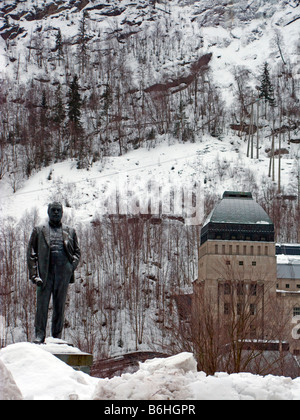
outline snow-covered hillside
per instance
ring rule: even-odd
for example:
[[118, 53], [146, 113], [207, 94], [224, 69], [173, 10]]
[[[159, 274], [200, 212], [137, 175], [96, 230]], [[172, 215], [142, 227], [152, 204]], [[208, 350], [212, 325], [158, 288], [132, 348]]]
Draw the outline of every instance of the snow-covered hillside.
[[[275, 189], [282, 175], [280, 191], [293, 195], [297, 194], [299, 143], [289, 143], [299, 135], [297, 108], [299, 100], [299, 8], [296, 1], [247, 1], [227, 2], [193, 1], [149, 2], [142, 0], [133, 3], [127, 0], [102, 3], [98, 1], [4, 1], [0, 6], [0, 81], [2, 138], [0, 180], [2, 211], [18, 219], [24, 211], [40, 204], [44, 206], [49, 196], [59, 194], [69, 201], [70, 208], [76, 204], [76, 213], [86, 221], [107, 191], [118, 175], [126, 174], [132, 184], [138, 183], [138, 176], [145, 183], [151, 177], [157, 177], [165, 183], [201, 182], [206, 189], [220, 194], [226, 189], [251, 189], [254, 194], [264, 185], [273, 185], [267, 179], [270, 154], [275, 152], [275, 167], [279, 149], [282, 157], [281, 171], [276, 167], [272, 177]], [[81, 111], [83, 132], [72, 134], [66, 121], [57, 122], [57, 95], [65, 94], [74, 73], [79, 74], [80, 90], [83, 107]], [[275, 115], [255, 108], [252, 121], [250, 103], [259, 98], [257, 89], [265, 61], [269, 63], [275, 89], [278, 93]], [[89, 167], [89, 172], [70, 170], [72, 162], [54, 164], [68, 158], [76, 159], [77, 167]], [[252, 133], [254, 152], [245, 143], [250, 141], [244, 124], [254, 128]], [[56, 36], [60, 31], [62, 37], [63, 55]], [[139, 150], [118, 158], [112, 156], [126, 153], [134, 148]], [[201, 57], [209, 56], [207, 65], [201, 64]], [[272, 147], [272, 133], [276, 129], [275, 143]], [[157, 151], [144, 151], [161, 144]], [[62, 97], [60, 105], [67, 107], [66, 99]], [[279, 90], [281, 84], [287, 86], [287, 92]], [[173, 144], [184, 143], [177, 150]], [[19, 198], [13, 198], [12, 193], [17, 191]], [[60, 83], [62, 92], [55, 91]], [[44, 183], [45, 175], [52, 180]], [[279, 146], [278, 132], [282, 132]], [[182, 165], [186, 155], [189, 161]], [[180, 162], [174, 166], [174, 161], [180, 158]], [[32, 190], [37, 194], [23, 193]], [[112, 50], [117, 60], [110, 56]], [[157, 165], [164, 169], [155, 170]], [[25, 181], [32, 174], [32, 179]]]
[[[50, 0], [31, 2], [25, 0], [20, 2], [4, 0], [0, 8], [2, 25], [0, 41], [1, 72], [11, 75], [17, 65], [21, 83], [34, 79], [46, 84], [53, 80], [65, 82], [61, 66], [55, 62], [53, 54], [57, 48], [55, 42], [57, 31], [61, 31], [68, 45], [77, 45], [83, 11], [87, 12], [90, 20], [86, 35], [90, 51], [97, 55], [98, 48], [103, 48], [106, 40], [115, 37], [121, 42], [143, 33], [150, 38], [158, 35], [164, 40], [158, 51], [148, 49], [145, 53], [150, 55], [151, 61], [149, 73], [143, 74], [145, 86], [169, 80], [189, 72], [191, 63], [196, 62], [202, 54], [209, 53], [213, 55], [211, 65], [214, 81], [221, 90], [221, 95], [225, 101], [231, 103], [233, 99], [234, 73], [236, 67], [241, 66], [251, 73], [253, 86], [265, 61], [270, 61], [274, 70], [278, 64], [290, 62], [294, 75], [298, 74], [300, 66], [298, 49], [299, 33], [299, 11], [294, 2], [279, 1], [262, 1], [253, 2], [242, 0], [231, 4], [220, 0], [213, 3], [204, 0], [183, 2], [176, 0], [169, 2], [158, 2], [156, 7], [143, 0], [133, 3], [127, 0], [111, 1], [106, 5], [96, 1], [62, 2]], [[140, 84], [139, 67], [139, 58], [128, 52], [129, 65], [134, 73], [136, 85]], [[24, 52], [32, 50], [32, 56], [42, 49], [48, 64], [44, 69], [32, 58], [28, 63], [28, 55]], [[45, 45], [38, 45], [40, 34], [45, 35]], [[137, 38], [140, 44], [139, 49], [142, 55], [145, 42]]]
[[[194, 415], [199, 407], [193, 406], [193, 400], [300, 400], [300, 378], [294, 379], [269, 375], [264, 377], [248, 373], [230, 374], [218, 372], [213, 376], [208, 376], [203, 372], [196, 372], [196, 362], [191, 353], [183, 353], [164, 359], [153, 359], [140, 364], [139, 370], [132, 374], [128, 373], [111, 379], [101, 379], [95, 378], [81, 372], [77, 372], [48, 352], [36, 345], [28, 343], [18, 343], [7, 347], [0, 351], [0, 399], [51, 400], [107, 400], [107, 410], [113, 409], [108, 400], [146, 400], [150, 401], [161, 400], [189, 400], [189, 404], [194, 408]], [[138, 411], [138, 403], [134, 406]], [[116, 401], [114, 406], [119, 408]]]

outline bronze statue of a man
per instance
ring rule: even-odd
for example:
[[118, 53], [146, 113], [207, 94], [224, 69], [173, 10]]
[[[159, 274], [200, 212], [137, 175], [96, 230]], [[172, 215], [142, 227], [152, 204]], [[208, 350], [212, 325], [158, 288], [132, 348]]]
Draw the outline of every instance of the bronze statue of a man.
[[35, 322], [35, 343], [43, 343], [45, 339], [48, 314], [48, 310], [51, 294], [53, 297], [52, 336], [55, 338], [61, 338], [64, 321], [64, 310], [68, 287], [69, 283], [74, 283], [74, 272], [79, 262], [80, 256], [80, 250], [77, 237], [75, 230], [61, 223], [63, 212], [63, 208], [60, 202], [54, 202], [49, 204], [48, 209], [49, 223], [34, 228], [31, 235], [28, 247], [27, 258], [30, 279], [37, 287], [37, 304]]

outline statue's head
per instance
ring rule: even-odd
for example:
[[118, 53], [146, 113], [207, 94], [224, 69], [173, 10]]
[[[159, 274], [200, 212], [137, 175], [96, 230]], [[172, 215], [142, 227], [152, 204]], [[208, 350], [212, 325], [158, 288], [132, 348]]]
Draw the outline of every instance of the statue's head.
[[63, 207], [61, 203], [59, 202], [53, 202], [48, 205], [48, 211], [49, 219], [52, 224], [57, 225], [61, 223], [61, 221], [63, 214]]

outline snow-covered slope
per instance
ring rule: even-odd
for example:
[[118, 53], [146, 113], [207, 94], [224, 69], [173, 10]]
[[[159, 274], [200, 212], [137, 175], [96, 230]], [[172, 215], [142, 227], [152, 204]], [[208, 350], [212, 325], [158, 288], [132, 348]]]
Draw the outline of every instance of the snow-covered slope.
[[[91, 222], [96, 218], [108, 213], [113, 214], [117, 209], [106, 204], [106, 200], [113, 199], [118, 191], [129, 209], [123, 213], [132, 213], [134, 199], [140, 200], [140, 207], [135, 208], [135, 212], [148, 213], [147, 202], [150, 182], [155, 186], [164, 188], [166, 193], [174, 189], [178, 192], [182, 190], [191, 191], [197, 182], [200, 188], [195, 205], [202, 207], [205, 194], [213, 192], [219, 196], [226, 190], [239, 190], [252, 191], [257, 197], [261, 193], [260, 186], [272, 184], [268, 176], [269, 159], [264, 152], [259, 160], [247, 158], [246, 153], [247, 144], [236, 135], [228, 135], [227, 142], [208, 136], [200, 143], [179, 144], [174, 141], [161, 140], [161, 145], [151, 150], [141, 148], [119, 157], [108, 157], [102, 162], [94, 165], [89, 171], [76, 169], [76, 162], [68, 161], [51, 165], [38, 172], [28, 180], [20, 180], [18, 191], [13, 193], [10, 183], [0, 183], [1, 193], [0, 211], [3, 218], [10, 216], [17, 222], [27, 213], [36, 213], [42, 220], [47, 217], [47, 205], [51, 200], [58, 199], [64, 204], [66, 220], [72, 220], [76, 223], [81, 222]], [[294, 156], [297, 151], [297, 145], [289, 145], [290, 153], [281, 162], [282, 186], [290, 194], [295, 191], [294, 177], [297, 169]], [[201, 218], [194, 222], [203, 222]], [[198, 214], [203, 217], [202, 211]], [[180, 214], [179, 210], [175, 213]]]

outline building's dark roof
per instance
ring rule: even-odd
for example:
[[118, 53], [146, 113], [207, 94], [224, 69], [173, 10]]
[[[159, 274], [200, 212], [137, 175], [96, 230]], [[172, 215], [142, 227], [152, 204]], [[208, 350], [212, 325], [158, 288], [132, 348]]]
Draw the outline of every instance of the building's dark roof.
[[251, 193], [242, 193], [225, 191], [222, 200], [216, 206], [210, 214], [204, 225], [209, 222], [216, 223], [228, 223], [251, 224], [273, 224], [270, 218], [260, 205], [253, 200]]
[[239, 192], [225, 191], [222, 200], [217, 204], [204, 223], [201, 233], [201, 244], [208, 239], [234, 240], [267, 241], [274, 241], [274, 226], [271, 219], [259, 204], [255, 202], [250, 192]]

